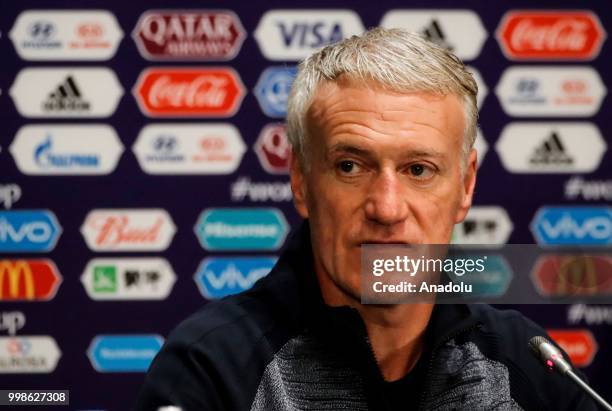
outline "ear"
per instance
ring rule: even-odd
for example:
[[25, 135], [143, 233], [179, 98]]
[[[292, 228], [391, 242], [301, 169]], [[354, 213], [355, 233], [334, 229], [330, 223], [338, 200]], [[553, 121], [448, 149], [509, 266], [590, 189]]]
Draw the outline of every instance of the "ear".
[[294, 204], [300, 216], [305, 219], [309, 216], [307, 205], [306, 188], [305, 176], [303, 171], [303, 167], [299, 157], [295, 150], [292, 150], [290, 160], [290, 181], [294, 200]]
[[459, 223], [463, 221], [469, 210], [472, 204], [472, 200], [475, 187], [477, 170], [477, 153], [475, 149], [471, 149], [464, 173], [462, 184], [462, 193], [458, 210], [455, 219], [455, 223]]

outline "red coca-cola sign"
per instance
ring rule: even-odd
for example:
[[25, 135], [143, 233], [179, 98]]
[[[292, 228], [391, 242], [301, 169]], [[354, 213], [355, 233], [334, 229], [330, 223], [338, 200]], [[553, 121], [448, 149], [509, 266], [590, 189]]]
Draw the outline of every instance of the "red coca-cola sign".
[[154, 10], [145, 12], [139, 20], [132, 34], [142, 56], [150, 60], [230, 60], [236, 56], [246, 36], [245, 31], [237, 15], [228, 10]]
[[214, 67], [170, 68], [155, 68], [144, 70], [134, 88], [133, 92], [143, 113], [151, 117], [230, 117], [236, 113], [245, 94], [245, 89], [238, 75], [233, 69], [225, 67]]
[[497, 31], [496, 36], [504, 53], [509, 59], [518, 60], [591, 60], [598, 55], [606, 34], [597, 16], [589, 11], [511, 11], [505, 15]]

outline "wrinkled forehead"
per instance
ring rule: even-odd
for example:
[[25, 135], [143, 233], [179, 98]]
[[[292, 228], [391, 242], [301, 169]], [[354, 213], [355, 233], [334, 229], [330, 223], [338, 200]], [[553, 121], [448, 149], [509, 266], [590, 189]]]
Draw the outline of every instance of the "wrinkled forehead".
[[463, 136], [466, 124], [465, 111], [460, 97], [453, 94], [445, 95], [422, 90], [406, 91], [400, 92], [391, 90], [373, 82], [360, 82], [346, 78], [342, 78], [334, 81], [326, 81], [320, 84], [315, 92], [306, 114], [307, 125], [309, 132], [315, 129], [325, 128], [328, 123], [334, 123], [340, 118], [362, 119], [359, 113], [384, 123], [386, 127], [399, 126], [407, 122], [418, 123], [430, 123]]

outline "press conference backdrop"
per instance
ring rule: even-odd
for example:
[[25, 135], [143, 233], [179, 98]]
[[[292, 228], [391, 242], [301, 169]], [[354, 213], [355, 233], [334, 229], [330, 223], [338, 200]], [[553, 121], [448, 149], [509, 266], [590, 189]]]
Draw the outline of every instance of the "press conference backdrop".
[[[590, 293], [612, 294], [610, 247], [612, 235], [611, 101], [606, 97], [612, 71], [611, 49], [606, 32], [612, 22], [612, 7], [606, 2], [516, 2], [378, 1], [209, 2], [182, 0], [171, 3], [154, 0], [48, 1], [2, 1], [0, 24], [0, 389], [70, 389], [71, 409], [125, 409], [130, 407], [149, 363], [174, 325], [208, 301], [246, 289], [270, 270], [298, 217], [292, 206], [287, 170], [289, 152], [283, 122], [287, 96], [297, 62], [319, 47], [377, 25], [409, 28], [448, 48], [469, 64], [480, 88], [479, 174], [474, 206], [464, 223], [454, 230], [455, 243], [536, 243], [548, 246], [551, 253], [529, 272], [512, 272], [511, 266], [499, 278], [499, 290], [515, 276], [529, 276], [541, 294], [560, 295], [565, 291], [542, 286], [548, 268], [563, 261], [572, 280], [596, 283]], [[548, 329], [605, 397], [612, 397], [608, 368], [612, 360], [612, 306], [582, 304], [517, 307]], [[563, 253], [563, 245], [604, 246], [608, 256], [584, 261]]]

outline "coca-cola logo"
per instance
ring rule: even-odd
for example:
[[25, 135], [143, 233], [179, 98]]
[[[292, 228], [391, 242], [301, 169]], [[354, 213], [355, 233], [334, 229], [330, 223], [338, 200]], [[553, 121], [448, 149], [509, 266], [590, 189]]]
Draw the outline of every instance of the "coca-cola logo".
[[497, 38], [504, 52], [508, 58], [518, 60], [590, 60], [597, 56], [606, 35], [597, 17], [589, 11], [511, 11], [505, 15], [497, 31]]
[[245, 93], [245, 89], [237, 73], [230, 68], [191, 68], [187, 69], [175, 68], [155, 68], [142, 72], [133, 92], [144, 114], [154, 117], [161, 116], [180, 117], [184, 116], [197, 117], [229, 117], [236, 113]]
[[132, 35], [143, 57], [152, 60], [230, 60], [236, 56], [246, 36], [245, 31], [236, 14], [228, 10], [209, 11], [203, 10], [179, 11], [166, 10], [162, 11], [149, 11], [143, 14], [136, 26]]
[[88, 245], [92, 250], [101, 251], [134, 251], [165, 250], [168, 246], [176, 229], [169, 216], [164, 210], [150, 209], [136, 210], [93, 210], [87, 217], [81, 229]]

